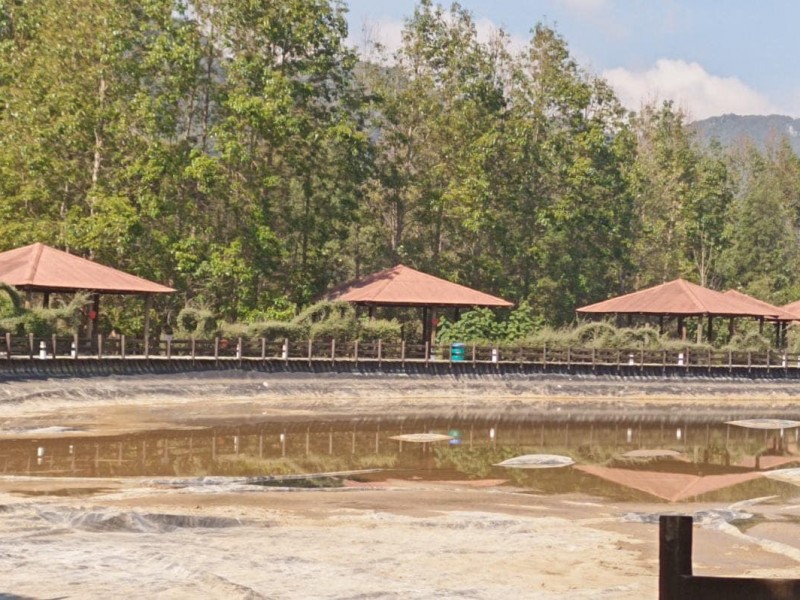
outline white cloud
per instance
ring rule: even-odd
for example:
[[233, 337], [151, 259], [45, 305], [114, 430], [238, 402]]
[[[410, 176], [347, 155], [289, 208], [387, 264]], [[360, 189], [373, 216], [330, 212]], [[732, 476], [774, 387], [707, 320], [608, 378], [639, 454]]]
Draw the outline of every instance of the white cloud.
[[604, 71], [603, 76], [615, 90], [623, 104], [630, 109], [638, 111], [644, 103], [656, 100], [672, 100], [694, 120], [729, 113], [744, 115], [756, 115], [773, 114], [782, 112], [770, 100], [735, 77], [721, 77], [710, 74], [701, 65], [680, 60], [660, 59], [651, 69], [637, 72], [621, 68]]
[[376, 60], [380, 57], [375, 55], [375, 44], [380, 45], [387, 59], [393, 56], [402, 44], [402, 33], [404, 25], [402, 21], [385, 17], [365, 18], [358, 29], [351, 26], [347, 40], [350, 45], [354, 46], [364, 58]]
[[606, 10], [609, 6], [609, 0], [558, 0], [557, 3], [562, 5], [565, 9], [579, 14], [596, 13]]
[[[378, 44], [382, 47], [385, 58], [389, 61], [402, 44], [403, 21], [386, 17], [365, 19], [358, 30], [351, 27], [347, 40], [350, 45], [355, 47], [363, 57], [375, 60], [379, 58], [374, 53], [374, 44]], [[500, 33], [501, 27], [496, 24], [488, 18], [479, 18], [474, 22], [479, 43], [487, 43]], [[506, 33], [506, 38], [510, 51], [515, 52], [523, 51], [527, 44], [527, 40], [519, 36]]]

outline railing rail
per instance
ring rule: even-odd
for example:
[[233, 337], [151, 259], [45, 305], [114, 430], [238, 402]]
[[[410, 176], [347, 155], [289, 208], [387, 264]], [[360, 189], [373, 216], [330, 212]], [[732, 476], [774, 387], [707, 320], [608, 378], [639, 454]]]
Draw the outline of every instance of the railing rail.
[[40, 337], [31, 335], [13, 336], [6, 334], [0, 338], [0, 360], [99, 359], [154, 359], [227, 362], [236, 361], [332, 362], [369, 363], [445, 363], [514, 365], [566, 369], [582, 367], [603, 368], [633, 373], [647, 369], [725, 372], [746, 370], [750, 372], [800, 372], [800, 354], [773, 350], [758, 352], [719, 350], [664, 350], [636, 348], [602, 348], [539, 346], [498, 346], [466, 344], [456, 354], [451, 345], [434, 345], [374, 340], [297, 340], [254, 338], [230, 338], [218, 337], [209, 339], [171, 338], [152, 340], [122, 336], [98, 336], [94, 339], [58, 336]]

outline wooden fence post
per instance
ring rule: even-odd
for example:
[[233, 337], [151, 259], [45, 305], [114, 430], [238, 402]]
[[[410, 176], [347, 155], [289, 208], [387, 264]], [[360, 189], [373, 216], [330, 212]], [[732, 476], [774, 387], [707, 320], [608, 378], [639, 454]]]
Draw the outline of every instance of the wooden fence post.
[[355, 340], [354, 341], [354, 361], [356, 365], [358, 365], [359, 359], [359, 340], [357, 339]]
[[34, 352], [34, 334], [32, 333], [31, 332], [28, 336], [29, 355], [29, 359], [33, 360]]
[[426, 341], [424, 346], [425, 358], [425, 365], [428, 366], [430, 355], [430, 342]]
[[331, 340], [331, 363], [335, 362], [336, 345], [336, 341], [335, 338]]
[[383, 351], [382, 344], [382, 339], [379, 338], [377, 344], [378, 342], [377, 353], [377, 357], [379, 366], [382, 365], [382, 355]]
[[405, 366], [406, 352], [405, 341], [406, 340], [401, 340], [401, 361], [404, 368]]
[[97, 351], [98, 359], [102, 359], [103, 357], [103, 338], [102, 334], [98, 334], [97, 337]]
[[126, 337], [125, 335], [121, 335], [120, 340], [120, 350], [121, 358], [124, 360], [126, 357]]
[[659, 600], [680, 600], [686, 598], [684, 582], [686, 576], [692, 576], [692, 517], [687, 516], [661, 515], [659, 531]]
[[266, 338], [262, 336], [261, 341], [261, 359], [262, 363], [266, 363]]
[[219, 337], [215, 335], [214, 342], [214, 354], [215, 366], [219, 364]]
[[10, 332], [6, 332], [5, 336], [7, 360], [11, 360], [12, 352], [12, 341], [11, 334]]
[[194, 365], [196, 360], [196, 340], [193, 334], [190, 340], [190, 348], [192, 364]]
[[57, 338], [56, 334], [52, 334], [51, 339], [52, 350], [52, 354], [54, 359], [57, 358]]
[[308, 364], [311, 365], [312, 361], [313, 344], [313, 340], [309, 338], [308, 343], [308, 351], [307, 355], [308, 360]]
[[72, 345], [73, 345], [74, 351], [73, 357], [74, 359], [78, 359], [79, 355], [79, 339], [78, 334], [74, 334]]

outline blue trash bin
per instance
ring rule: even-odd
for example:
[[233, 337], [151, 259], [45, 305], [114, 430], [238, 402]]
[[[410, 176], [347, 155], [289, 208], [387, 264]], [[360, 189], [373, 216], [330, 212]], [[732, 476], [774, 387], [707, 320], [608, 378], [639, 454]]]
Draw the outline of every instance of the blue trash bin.
[[465, 361], [465, 349], [466, 347], [464, 343], [451, 343], [451, 361]]

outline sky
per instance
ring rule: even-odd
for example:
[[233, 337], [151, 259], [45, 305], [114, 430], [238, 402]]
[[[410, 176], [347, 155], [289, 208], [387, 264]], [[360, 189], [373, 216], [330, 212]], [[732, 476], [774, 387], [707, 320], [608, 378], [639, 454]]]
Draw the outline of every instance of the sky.
[[[671, 99], [694, 120], [730, 113], [745, 115], [782, 114], [800, 118], [800, 34], [800, 3], [795, 0], [461, 0], [460, 5], [472, 13], [480, 36], [488, 37], [493, 29], [501, 28], [511, 35], [514, 46], [524, 47], [535, 24], [541, 22], [555, 29], [566, 40], [573, 55], [584, 69], [607, 80], [628, 109], [637, 110], [646, 102]], [[349, 8], [350, 39], [354, 46], [363, 46], [365, 26], [369, 34], [390, 49], [398, 48], [404, 19], [413, 14], [416, 0], [344, 0]]]

